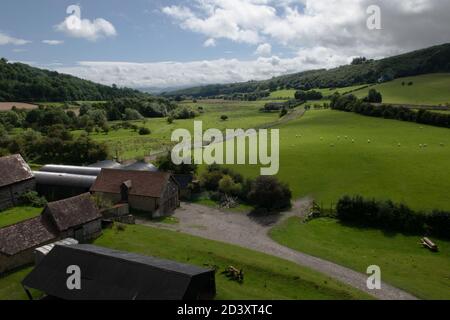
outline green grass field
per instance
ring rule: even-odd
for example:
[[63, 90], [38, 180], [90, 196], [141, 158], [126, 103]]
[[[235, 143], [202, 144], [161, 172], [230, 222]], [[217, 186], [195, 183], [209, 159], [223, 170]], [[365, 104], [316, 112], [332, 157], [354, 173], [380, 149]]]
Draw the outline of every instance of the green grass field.
[[295, 94], [297, 90], [293, 89], [287, 89], [285, 90], [279, 90], [271, 92], [270, 97], [269, 95], [268, 99], [291, 99], [295, 97]]
[[[185, 103], [181, 104], [196, 110], [201, 106], [205, 111], [194, 119], [184, 120], [175, 120], [173, 124], [168, 124], [166, 119], [162, 118], [150, 119], [143, 121], [133, 121], [137, 126], [149, 128], [152, 132], [149, 136], [141, 136], [132, 130], [121, 129], [117, 131], [110, 131], [107, 135], [103, 133], [94, 133], [90, 135], [95, 141], [104, 142], [110, 147], [111, 156], [115, 156], [117, 149], [121, 158], [126, 159], [132, 159], [136, 157], [143, 157], [165, 149], [174, 144], [170, 142], [172, 131], [180, 128], [190, 130], [192, 133], [194, 121], [203, 121], [204, 130], [211, 128], [216, 128], [222, 130], [229, 128], [251, 128], [255, 127], [278, 120], [278, 113], [263, 113], [259, 111], [264, 105], [265, 101], [250, 102], [230, 101], [210, 101], [194, 103]], [[230, 118], [225, 122], [219, 118], [223, 115], [227, 115]], [[76, 135], [81, 133], [81, 131], [74, 131]]]
[[[373, 86], [372, 88], [382, 93], [384, 103], [421, 105], [436, 105], [450, 103], [450, 74], [428, 74], [424, 75], [397, 79], [393, 81]], [[367, 96], [369, 89], [365, 89], [363, 90], [357, 91], [353, 94], [360, 98]], [[413, 82], [413, 86], [408, 86], [408, 82]], [[403, 83], [407, 84], [404, 86], [401, 84]]]
[[[328, 208], [345, 194], [360, 194], [367, 197], [375, 197], [381, 199], [391, 199], [397, 202], [403, 202], [417, 209], [450, 209], [450, 172], [447, 168], [450, 157], [450, 133], [448, 129], [390, 120], [367, 117], [355, 114], [329, 110], [310, 110], [301, 118], [280, 127], [280, 170], [278, 177], [289, 184], [295, 197], [311, 196]], [[256, 177], [259, 173], [259, 166], [236, 166], [232, 167], [246, 176]], [[420, 144], [426, 144], [427, 148], [419, 148]]]
[[345, 226], [333, 219], [321, 219], [313, 220], [307, 223], [303, 223], [297, 218], [291, 218], [282, 225], [271, 231], [272, 238], [280, 243], [296, 250], [327, 259], [348, 267], [365, 274], [368, 265], [380, 265], [382, 278], [386, 282], [403, 289], [423, 299], [450, 299], [450, 242], [438, 240], [436, 241], [440, 248], [440, 253], [433, 253], [419, 245], [420, 236], [407, 236], [400, 234], [388, 234], [378, 230]]
[[[127, 226], [125, 231], [107, 230], [102, 237], [97, 240], [94, 244], [120, 250], [149, 255], [175, 260], [181, 262], [201, 266], [208, 265], [220, 267], [216, 277], [217, 299], [341, 299], [368, 298], [365, 294], [350, 288], [327, 277], [287, 261], [238, 247], [213, 241], [209, 241], [180, 233], [141, 226]], [[229, 280], [220, 272], [230, 265], [244, 269], [245, 279], [242, 285]]]
[[[180, 233], [136, 225], [132, 226], [128, 225], [124, 232], [113, 229], [105, 230], [103, 234], [94, 244], [115, 249], [164, 258], [204, 267], [206, 265], [219, 267], [219, 271], [216, 276], [217, 294], [217, 299], [340, 299], [371, 299], [366, 294], [336, 281], [323, 275], [284, 260], [231, 245], [199, 238]], [[27, 298], [20, 282], [32, 269], [26, 268], [0, 278], [0, 300], [22, 300]], [[243, 269], [245, 274], [244, 284], [239, 284], [227, 279], [221, 272], [230, 265]]]
[[19, 206], [0, 212], [0, 228], [12, 225], [19, 222], [33, 218], [37, 216], [42, 212], [42, 208], [27, 207], [25, 206]]

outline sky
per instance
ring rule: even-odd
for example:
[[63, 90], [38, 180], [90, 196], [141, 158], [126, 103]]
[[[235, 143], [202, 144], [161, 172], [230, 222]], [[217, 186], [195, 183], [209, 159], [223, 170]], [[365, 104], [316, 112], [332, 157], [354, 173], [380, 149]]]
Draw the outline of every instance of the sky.
[[380, 58], [431, 46], [450, 42], [450, 0], [195, 0], [132, 0], [128, 1], [116, 0], [2, 0], [0, 6], [0, 56], [12, 62], [20, 62], [77, 76], [97, 82], [137, 88], [168, 88], [269, 79], [275, 76], [313, 69], [330, 68], [349, 63], [355, 57]]

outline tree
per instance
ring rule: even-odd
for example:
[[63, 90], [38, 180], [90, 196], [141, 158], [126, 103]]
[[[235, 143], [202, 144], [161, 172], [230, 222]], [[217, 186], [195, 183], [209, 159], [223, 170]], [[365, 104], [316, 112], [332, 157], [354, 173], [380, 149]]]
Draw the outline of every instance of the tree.
[[222, 121], [227, 121], [228, 120], [228, 116], [226, 115], [222, 115], [221, 118]]
[[231, 195], [234, 196], [238, 195], [241, 191], [242, 189], [242, 185], [238, 183], [235, 182], [232, 177], [228, 175], [224, 175], [220, 181], [218, 187], [219, 191], [227, 195]]
[[170, 152], [159, 158], [158, 159], [156, 164], [158, 168], [162, 171], [171, 172], [175, 174], [195, 174], [197, 171], [198, 167], [192, 160], [191, 164], [187, 164], [175, 165], [172, 161]]
[[125, 119], [128, 120], [140, 120], [144, 118], [137, 110], [131, 108], [127, 108], [126, 110], [125, 108]]
[[286, 184], [279, 182], [277, 178], [272, 176], [259, 176], [252, 184], [251, 189], [248, 195], [249, 200], [256, 208], [265, 209], [268, 211], [276, 211], [285, 209], [291, 206], [291, 200], [292, 194], [289, 188]]
[[141, 127], [139, 130], [139, 135], [150, 135], [151, 133], [150, 129], [149, 129], [145, 127]]
[[383, 100], [382, 97], [381, 93], [374, 89], [370, 89], [368, 95], [364, 100], [365, 102], [374, 103], [382, 103]]

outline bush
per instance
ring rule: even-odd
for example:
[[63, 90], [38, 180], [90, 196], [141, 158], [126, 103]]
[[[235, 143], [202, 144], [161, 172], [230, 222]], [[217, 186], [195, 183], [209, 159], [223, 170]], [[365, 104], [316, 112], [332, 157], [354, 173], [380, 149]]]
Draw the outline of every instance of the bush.
[[226, 115], [222, 115], [221, 118], [222, 121], [224, 121], [228, 120], [228, 116]]
[[446, 238], [450, 238], [450, 212], [438, 211], [436, 210], [430, 213], [420, 211], [416, 212], [403, 204], [397, 204], [390, 201], [378, 201], [371, 199], [365, 199], [360, 196], [349, 197], [344, 195], [339, 201], [337, 205], [337, 218], [344, 222], [351, 223], [388, 230], [413, 234], [427, 234], [438, 237]]
[[291, 206], [291, 202], [292, 194], [289, 188], [286, 184], [279, 182], [277, 178], [270, 176], [259, 176], [252, 184], [251, 189], [248, 195], [249, 200], [256, 208], [261, 209], [265, 209], [269, 211], [276, 211], [286, 209]]
[[141, 127], [139, 130], [139, 135], [149, 135], [151, 134], [151, 130], [145, 127]]
[[27, 205], [34, 207], [39, 208], [45, 207], [47, 205], [47, 201], [44, 197], [40, 197], [37, 192], [33, 191], [32, 191], [25, 193], [20, 196], [19, 200], [22, 204]]

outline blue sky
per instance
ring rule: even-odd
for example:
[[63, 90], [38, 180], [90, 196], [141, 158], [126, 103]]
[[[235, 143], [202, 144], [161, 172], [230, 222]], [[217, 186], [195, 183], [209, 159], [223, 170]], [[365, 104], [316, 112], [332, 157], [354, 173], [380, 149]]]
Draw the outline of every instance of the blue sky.
[[[64, 0], [2, 0], [0, 14], [0, 56], [42, 67], [68, 73], [102, 83], [136, 87], [170, 87], [264, 79], [282, 74], [317, 68], [330, 68], [349, 62], [352, 57], [361, 55], [377, 58], [450, 41], [450, 6], [447, 0], [339, 0], [335, 1], [317, 0], [175, 0], [171, 1], [151, 0], [81, 0], [77, 2]], [[379, 5], [381, 12], [382, 30], [368, 30], [366, 22], [368, 17], [367, 8], [374, 3]], [[69, 23], [75, 14], [67, 14], [66, 9], [71, 5], [79, 6], [81, 12], [80, 29], [72, 30]]]

